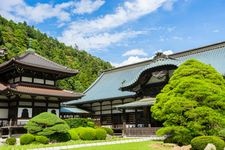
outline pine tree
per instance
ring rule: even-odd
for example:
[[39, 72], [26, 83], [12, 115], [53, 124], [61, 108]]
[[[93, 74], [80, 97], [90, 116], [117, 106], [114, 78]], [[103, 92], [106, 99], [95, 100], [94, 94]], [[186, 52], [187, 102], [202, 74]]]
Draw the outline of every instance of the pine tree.
[[209, 65], [204, 64], [196, 60], [188, 60], [179, 67], [174, 73], [169, 82], [163, 89], [160, 94], [156, 98], [156, 102], [152, 108], [153, 117], [157, 120], [163, 121], [164, 127], [160, 129], [157, 133], [161, 135], [169, 134], [171, 142], [181, 144], [189, 144], [190, 140], [194, 137], [200, 135], [216, 135], [221, 129], [225, 127], [225, 82], [222, 75], [217, 72], [214, 68]]

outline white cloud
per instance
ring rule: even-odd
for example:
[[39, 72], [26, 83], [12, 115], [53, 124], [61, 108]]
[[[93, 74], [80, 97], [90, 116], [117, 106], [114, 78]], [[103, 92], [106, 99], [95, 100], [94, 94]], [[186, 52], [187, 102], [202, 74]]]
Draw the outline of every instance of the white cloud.
[[145, 52], [143, 51], [145, 50], [140, 49], [134, 49], [127, 51], [122, 55], [125, 56], [146, 56], [149, 55]]
[[171, 11], [173, 8], [173, 3], [178, 0], [169, 0], [164, 4], [163, 8], [168, 11]]
[[[125, 1], [124, 4], [123, 4], [116, 8], [115, 12], [111, 14], [107, 14], [101, 17], [91, 20], [87, 20], [75, 21], [71, 23], [58, 39], [68, 45], [72, 45], [76, 44], [83, 49], [90, 50], [96, 48], [95, 46], [93, 47], [91, 46], [96, 45], [93, 40], [92, 45], [87, 45], [90, 44], [90, 39], [93, 39], [102, 35], [107, 34], [109, 35], [111, 33], [109, 31], [114, 29], [124, 24], [133, 20], [135, 20], [143, 16], [153, 12], [165, 4], [168, 0], [135, 0], [131, 2], [129, 2]], [[104, 37], [106, 37], [106, 41], [108, 41], [108, 36], [103, 36], [102, 38], [103, 42], [99, 48], [104, 48], [109, 45], [108, 43], [104, 44]], [[113, 36], [116, 36], [116, 34], [121, 35], [120, 31], [119, 33], [113, 33]], [[128, 38], [128, 35], [123, 37]], [[120, 38], [121, 41], [125, 38]], [[121, 31], [123, 32], [121, 33], [125, 32], [127, 31]], [[116, 41], [119, 42], [119, 40]]]
[[135, 63], [147, 60], [150, 59], [148, 57], [144, 57], [134, 56], [130, 56], [128, 59], [123, 61], [124, 62], [118, 63], [111, 63], [112, 65], [116, 67], [123, 66]]
[[217, 33], [221, 31], [217, 29], [216, 29], [211, 32]]
[[[137, 56], [131, 56], [129, 57], [125, 60], [119, 63], [111, 62], [111, 65], [117, 67], [123, 66], [136, 63], [152, 59], [154, 58], [154, 56], [148, 57], [140, 57], [136, 55]], [[173, 51], [172, 50], [168, 50], [162, 51], [164, 50], [159, 50], [154, 53], [161, 52], [166, 55], [174, 54], [173, 53]]]
[[69, 2], [57, 4], [55, 5], [44, 3], [38, 3], [34, 6], [31, 6], [25, 3], [24, 0], [8, 0], [6, 1], [2, 1], [0, 7], [0, 11], [1, 15], [9, 19], [11, 19], [15, 21], [24, 21], [40, 23], [47, 19], [53, 18], [54, 17], [58, 19], [60, 21], [69, 21], [70, 19], [70, 13], [65, 9], [67, 9], [73, 5], [73, 2]]
[[73, 12], [77, 14], [91, 13], [100, 8], [105, 2], [106, 1], [100, 0], [79, 0], [81, 1], [77, 2], [74, 4], [75, 8]]
[[172, 39], [177, 40], [183, 40], [183, 37], [177, 36], [173, 36]]

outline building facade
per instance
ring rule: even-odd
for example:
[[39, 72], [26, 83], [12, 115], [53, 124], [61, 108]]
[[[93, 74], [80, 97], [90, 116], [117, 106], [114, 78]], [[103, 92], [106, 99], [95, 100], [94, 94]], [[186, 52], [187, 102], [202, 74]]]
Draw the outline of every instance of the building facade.
[[60, 112], [60, 103], [80, 98], [83, 94], [64, 90], [56, 87], [56, 81], [62, 79], [76, 75], [78, 71], [63, 66], [53, 62], [37, 54], [33, 51], [26, 51], [26, 53], [20, 56], [15, 57], [4, 63], [0, 65], [0, 126], [18, 126], [23, 125], [31, 118], [37, 115], [42, 112], [50, 112], [55, 114], [59, 116]]
[[122, 128], [124, 122], [126, 123], [126, 127], [157, 127], [161, 126], [161, 123], [154, 120], [151, 116], [150, 109], [154, 102], [156, 96], [168, 82], [174, 71], [180, 64], [189, 59], [195, 59], [207, 64], [211, 65], [219, 72], [223, 75], [225, 75], [225, 41], [220, 43], [218, 43], [197, 48], [169, 55], [165, 55], [161, 53], [157, 53], [155, 57], [147, 61], [108, 70], [104, 71], [94, 83], [84, 92], [84, 96], [80, 99], [67, 102], [66, 105], [72, 105], [90, 112], [90, 117], [95, 118], [102, 125], [112, 126], [114, 128]]

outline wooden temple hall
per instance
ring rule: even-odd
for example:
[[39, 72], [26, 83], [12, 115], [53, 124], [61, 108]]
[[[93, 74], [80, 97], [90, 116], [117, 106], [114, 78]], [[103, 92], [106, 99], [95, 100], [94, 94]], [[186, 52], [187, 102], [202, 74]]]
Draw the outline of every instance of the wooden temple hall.
[[9, 126], [19, 126], [24, 124], [31, 118], [37, 115], [42, 112], [50, 112], [55, 114], [59, 116], [60, 112], [60, 103], [67, 101], [76, 99], [80, 98], [83, 94], [60, 89], [56, 85], [56, 81], [62, 79], [76, 75], [79, 72], [55, 63], [35, 53], [34, 51], [28, 50], [25, 54], [21, 55], [1, 64], [0, 65], [0, 127]]
[[[150, 108], [154, 104], [156, 96], [168, 82], [174, 71], [180, 64], [189, 59], [196, 59], [204, 63], [212, 65], [217, 71], [224, 75], [225, 75], [225, 42], [218, 43], [197, 48], [169, 55], [165, 55], [158, 52], [154, 58], [146, 61], [109, 70], [104, 71], [92, 85], [84, 92], [84, 96], [77, 100], [70, 101], [65, 103], [67, 105], [72, 105], [90, 112], [89, 116], [98, 120], [101, 125], [110, 126], [116, 129], [124, 129], [124, 127], [132, 129], [143, 128], [153, 129], [162, 125], [161, 123], [154, 120], [151, 116]], [[142, 134], [146, 132], [142, 132]]]

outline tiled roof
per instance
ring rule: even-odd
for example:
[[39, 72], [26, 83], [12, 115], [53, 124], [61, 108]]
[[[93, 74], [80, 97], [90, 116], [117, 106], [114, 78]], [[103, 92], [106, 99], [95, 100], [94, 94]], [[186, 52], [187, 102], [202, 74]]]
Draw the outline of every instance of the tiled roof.
[[187, 60], [193, 58], [199, 60], [204, 63], [212, 65], [217, 71], [224, 75], [225, 75], [225, 42], [215, 44], [206, 46], [170, 55], [168, 55], [177, 61], [166, 60], [162, 59], [157, 62], [150, 60], [130, 65], [112, 69], [104, 72], [102, 74], [84, 93], [84, 97], [78, 100], [67, 102], [69, 104], [78, 104], [91, 102], [98, 101], [103, 101], [107, 99], [114, 99], [122, 97], [136, 96], [134, 92], [130, 92], [118, 90], [125, 84], [127, 85], [132, 84], [136, 81], [139, 76], [145, 69], [149, 69], [149, 67], [156, 67], [156, 65], [164, 65], [169, 64], [178, 65]]
[[141, 74], [142, 74], [143, 71], [157, 67], [171, 65], [177, 66], [182, 62], [178, 59], [162, 58], [155, 60], [151, 63], [145, 66], [143, 66], [143, 68], [138, 72], [137, 72], [135, 77], [129, 80], [125, 80], [124, 84], [120, 87], [122, 88], [130, 85], [136, 82]]
[[61, 113], [68, 113], [81, 114], [90, 113], [88, 111], [75, 107], [61, 107], [60, 110]]
[[20, 56], [13, 58], [10, 60], [0, 65], [0, 68], [8, 64], [13, 62], [25, 65], [32, 67], [42, 68], [45, 69], [55, 71], [71, 74], [75, 74], [79, 72], [77, 71], [69, 68], [56, 63], [45, 58], [32, 51], [27, 51], [26, 53]]
[[129, 108], [133, 108], [147, 106], [153, 105], [155, 102], [155, 98], [146, 98], [136, 101], [124, 104], [114, 106], [115, 108], [120, 109]]
[[74, 99], [72, 98], [76, 99], [81, 97], [83, 95], [79, 93], [75, 93], [71, 91], [69, 91], [58, 89], [48, 88], [40, 87], [26, 86], [22, 85], [18, 85], [14, 84], [15, 85], [8, 86], [8, 90], [18, 93], [29, 94], [45, 96], [52, 96], [65, 98]]

